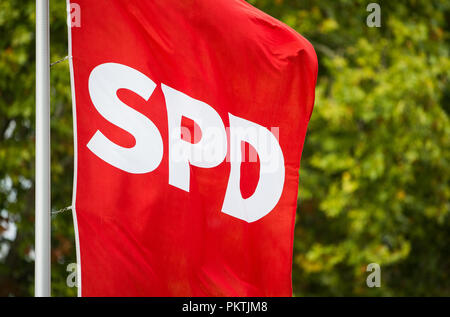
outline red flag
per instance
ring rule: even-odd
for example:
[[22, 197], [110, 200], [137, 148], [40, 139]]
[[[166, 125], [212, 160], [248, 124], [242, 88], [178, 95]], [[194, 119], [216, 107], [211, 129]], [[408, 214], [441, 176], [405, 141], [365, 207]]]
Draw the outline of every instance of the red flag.
[[287, 26], [241, 0], [116, 0], [72, 1], [75, 22], [69, 32], [76, 153], [74, 192], [73, 198], [80, 282], [79, 293], [83, 296], [292, 296], [291, 275], [294, 221], [297, 203], [299, 164], [308, 122], [313, 108], [317, 66], [316, 55], [310, 43]]

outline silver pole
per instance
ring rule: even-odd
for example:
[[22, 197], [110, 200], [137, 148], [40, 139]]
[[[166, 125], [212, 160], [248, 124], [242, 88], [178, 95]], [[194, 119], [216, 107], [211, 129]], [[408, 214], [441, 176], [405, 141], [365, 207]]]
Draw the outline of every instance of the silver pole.
[[49, 24], [49, 0], [36, 0], [36, 145], [36, 155], [35, 168], [36, 172], [35, 195], [35, 297], [50, 297], [50, 281], [51, 263], [50, 250], [51, 246], [50, 203], [50, 87]]

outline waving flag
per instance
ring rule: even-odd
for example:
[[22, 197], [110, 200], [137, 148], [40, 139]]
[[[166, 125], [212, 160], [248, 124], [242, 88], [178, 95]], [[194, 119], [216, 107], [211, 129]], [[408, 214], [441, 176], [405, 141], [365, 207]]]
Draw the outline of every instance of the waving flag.
[[95, 0], [76, 0], [69, 3], [79, 15], [69, 31], [76, 154], [74, 194], [73, 200], [80, 282], [79, 294], [83, 296], [292, 296], [291, 272], [294, 224], [297, 200], [300, 159], [308, 123], [313, 108], [317, 66], [316, 55], [310, 43], [287, 26], [241, 0]]

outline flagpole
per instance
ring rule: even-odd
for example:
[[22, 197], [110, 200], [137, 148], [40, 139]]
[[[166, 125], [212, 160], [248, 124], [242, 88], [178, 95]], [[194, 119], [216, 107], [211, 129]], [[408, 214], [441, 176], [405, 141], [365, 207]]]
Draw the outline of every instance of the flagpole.
[[49, 52], [49, 0], [36, 0], [36, 132], [35, 191], [35, 297], [46, 297], [50, 296], [50, 273], [51, 269], [50, 258], [51, 239], [50, 224], [50, 67], [49, 63], [50, 59]]

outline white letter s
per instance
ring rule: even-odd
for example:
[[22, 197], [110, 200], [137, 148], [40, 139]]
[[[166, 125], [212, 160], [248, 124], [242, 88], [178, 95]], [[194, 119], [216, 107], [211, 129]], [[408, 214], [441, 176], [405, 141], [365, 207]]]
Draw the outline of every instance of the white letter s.
[[117, 89], [130, 89], [147, 101], [149, 99], [156, 87], [155, 83], [142, 73], [130, 67], [115, 63], [106, 63], [98, 66], [91, 72], [89, 79], [89, 92], [93, 103], [98, 112], [107, 120], [133, 135], [136, 141], [135, 146], [128, 148], [120, 146], [112, 142], [98, 130], [87, 144], [88, 148], [101, 159], [115, 167], [130, 173], [139, 174], [151, 172], [159, 166], [163, 156], [163, 145], [161, 136], [159, 131], [152, 121], [142, 114], [121, 102], [117, 96]]

